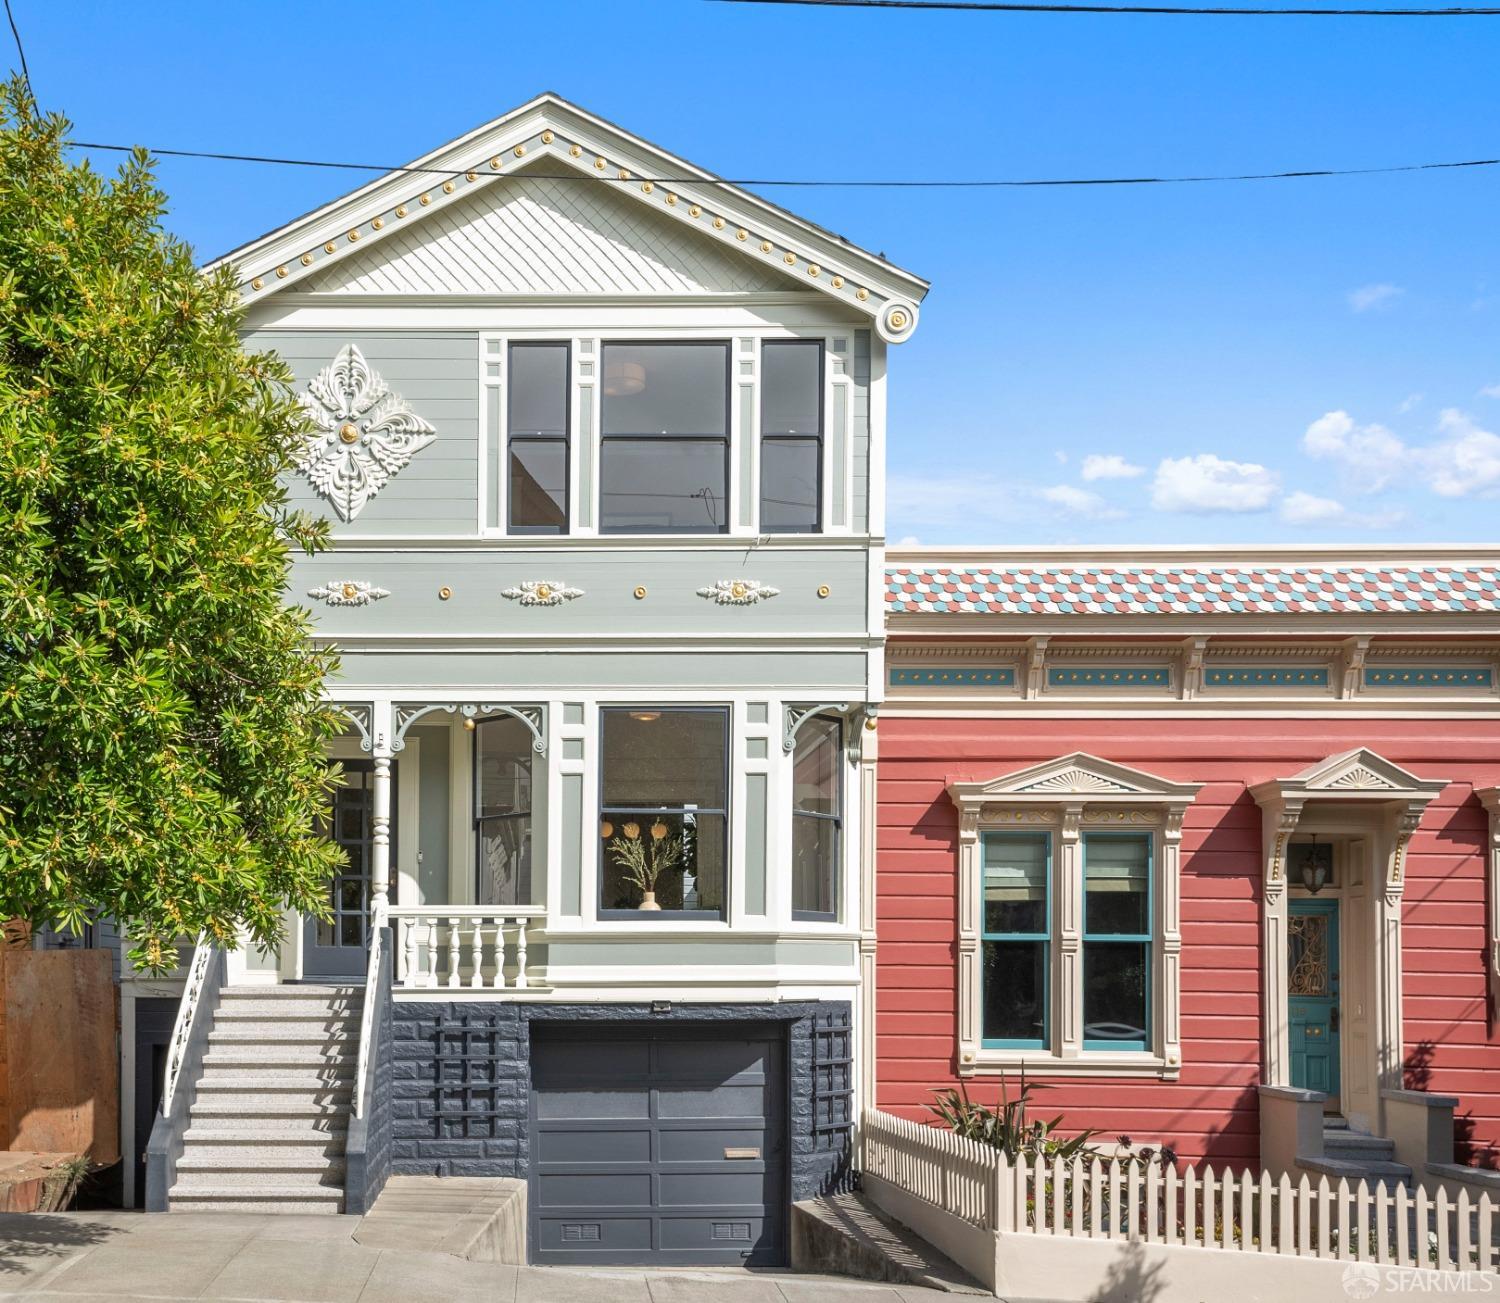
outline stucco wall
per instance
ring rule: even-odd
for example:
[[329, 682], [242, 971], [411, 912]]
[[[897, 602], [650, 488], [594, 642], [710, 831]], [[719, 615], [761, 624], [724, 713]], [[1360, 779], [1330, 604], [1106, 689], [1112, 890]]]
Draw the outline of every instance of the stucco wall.
[[[878, 1103], [893, 1112], [919, 1118], [932, 1088], [955, 1084], [956, 817], [943, 789], [952, 778], [987, 779], [1079, 749], [1177, 780], [1205, 783], [1183, 824], [1182, 969], [1183, 1069], [1179, 1080], [1048, 1080], [1040, 1116], [1064, 1113], [1067, 1126], [1171, 1143], [1185, 1160], [1252, 1165], [1258, 1158], [1257, 1086], [1260, 1054], [1260, 813], [1246, 786], [1289, 775], [1329, 755], [1363, 745], [1418, 774], [1453, 780], [1427, 812], [1409, 848], [1403, 919], [1405, 1059], [1409, 1084], [1459, 1096], [1460, 1158], [1492, 1167], [1500, 1157], [1500, 1043], [1486, 1024], [1483, 848], [1486, 822], [1472, 789], [1500, 780], [1500, 728], [1484, 720], [1268, 719], [981, 720], [889, 718], [881, 721], [878, 830]], [[999, 1095], [995, 1078], [980, 1078], [972, 1093], [990, 1103]]]

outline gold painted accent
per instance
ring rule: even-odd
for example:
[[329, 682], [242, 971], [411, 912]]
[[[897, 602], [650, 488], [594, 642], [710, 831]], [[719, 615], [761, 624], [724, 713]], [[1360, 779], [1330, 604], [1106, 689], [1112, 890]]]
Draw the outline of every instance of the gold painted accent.
[[336, 246], [333, 241], [327, 241], [323, 247], [325, 252], [331, 254], [335, 252]]
[[252, 289], [257, 290], [263, 288], [264, 282], [262, 278], [257, 277], [252, 280], [251, 285]]
[[820, 273], [820, 267], [816, 264], [810, 264], [807, 268], [807, 274], [811, 277], [817, 277]]
[[347, 239], [352, 243], [357, 241], [360, 237], [360, 232], [357, 230], [352, 230], [347, 233]]
[[875, 732], [878, 726], [878, 722], [875, 717], [871, 716], [865, 719], [864, 724], [865, 731]]
[[622, 168], [617, 171], [617, 176], [620, 181], [630, 180], [630, 172], [626, 169]]
[[669, 206], [675, 206], [678, 201], [677, 195], [673, 193], [669, 193], [666, 198], [666, 201]]
[[889, 319], [891, 328], [897, 330], [903, 329], [907, 323], [907, 314], [903, 311], [898, 309], [891, 312]]
[[570, 156], [576, 158], [581, 156], [582, 152], [581, 148], [578, 144], [574, 144], [570, 147], [569, 152]]
[[644, 599], [647, 594], [647, 590], [645, 586], [637, 586], [633, 591], [633, 595], [637, 600]]
[[477, 180], [477, 173], [473, 170], [468, 170], [465, 174], [466, 181], [473, 182]]
[[463, 721], [463, 730], [470, 732], [474, 732], [476, 728], [476, 722], [473, 718], [467, 717]]
[[452, 589], [445, 585], [439, 588], [438, 593], [440, 600], [449, 600], [452, 596]]
[[783, 259], [787, 265], [795, 265], [796, 259], [796, 255], [791, 252], [786, 252]]
[[275, 268], [275, 273], [278, 278], [285, 278], [288, 274], [288, 270], [286, 266], [282, 265]]
[[606, 160], [601, 156], [597, 156], [594, 162], [594, 166], [596, 170], [604, 170], [607, 165]]
[[404, 218], [408, 213], [408, 208], [404, 204], [397, 207], [394, 211], [394, 215], [398, 218]]
[[725, 225], [724, 219], [717, 215], [713, 220], [712, 224], [715, 230], [719, 230], [723, 229]]
[[761, 252], [768, 253], [772, 251], [772, 244], [768, 241], [761, 241], [760, 248]]
[[702, 210], [700, 205], [694, 204], [689, 209], [689, 215], [695, 218], [701, 215]]
[[310, 253], [305, 253], [301, 256], [300, 261], [303, 266], [309, 266], [313, 261], [313, 255]]
[[838, 289], [843, 287], [844, 283], [844, 278], [840, 275], [835, 275], [832, 279], [831, 283], [834, 288]]
[[731, 596], [736, 599], [743, 599], [748, 590], [743, 581], [736, 580], [731, 584], [730, 589]]
[[862, 287], [856, 290], [856, 298], [863, 302], [869, 298], [869, 291], [865, 288]]
[[419, 203], [423, 206], [428, 206], [431, 202], [431, 197], [429, 193], [424, 193], [419, 198]]
[[445, 194], [452, 194], [454, 189], [454, 184], [451, 180], [443, 182], [442, 189]]
[[353, 422], [346, 422], [340, 427], [339, 436], [342, 442], [346, 444], [351, 444], [357, 441], [359, 437], [359, 429]]
[[347, 582], [342, 585], [342, 595], [347, 599], [353, 599], [358, 593], [358, 586], [352, 582]]
[[820, 598], [825, 598], [829, 597], [831, 590], [829, 586], [825, 584], [819, 586], [817, 590], [817, 596]]
[[384, 219], [378, 216], [372, 220], [371, 225], [373, 230], [378, 230], [383, 229], [384, 223]]
[[554, 138], [554, 133], [550, 130], [545, 130], [541, 135], [540, 139], [543, 144], [549, 144], [553, 142]]
[[499, 171], [502, 165], [501, 160], [499, 156], [492, 156], [489, 162], [490, 168], [495, 171]]
[[741, 241], [744, 241], [748, 239], [748, 231], [742, 227], [736, 230], [736, 238]]
[[553, 594], [550, 585], [543, 583], [536, 585], [535, 592], [535, 596], [540, 600], [545, 601]]
[[652, 192], [654, 187], [652, 181], [644, 181], [641, 186], [642, 192], [648, 194]]
[[526, 149], [525, 144], [517, 144], [512, 151], [517, 158], [524, 156]]

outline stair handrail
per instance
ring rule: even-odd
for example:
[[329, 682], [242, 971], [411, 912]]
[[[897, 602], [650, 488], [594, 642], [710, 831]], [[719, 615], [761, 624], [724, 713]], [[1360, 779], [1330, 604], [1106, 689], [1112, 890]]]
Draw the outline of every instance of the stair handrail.
[[168, 1116], [187, 1053], [196, 1011], [215, 951], [205, 934], [200, 934], [191, 961], [176, 1015], [166, 1061], [160, 1111], [163, 1116]]
[[363, 1116], [367, 1077], [370, 1067], [370, 1050], [373, 1032], [373, 1022], [378, 1002], [378, 988], [382, 956], [383, 936], [388, 924], [382, 910], [372, 921], [367, 973], [359, 1036], [356, 1076], [353, 1098], [353, 1116], [358, 1118]]

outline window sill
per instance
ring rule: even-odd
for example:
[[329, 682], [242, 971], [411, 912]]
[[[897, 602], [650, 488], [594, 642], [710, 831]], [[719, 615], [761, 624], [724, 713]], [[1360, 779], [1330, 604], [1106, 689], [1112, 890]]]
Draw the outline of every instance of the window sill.
[[1091, 1051], [1075, 1058], [1065, 1058], [1039, 1051], [991, 1048], [978, 1050], [967, 1063], [960, 1054], [959, 1073], [960, 1077], [1018, 1075], [1023, 1069], [1028, 1079], [1061, 1078], [1123, 1077], [1176, 1079], [1181, 1071], [1180, 1063], [1169, 1064], [1159, 1056], [1150, 1053]]

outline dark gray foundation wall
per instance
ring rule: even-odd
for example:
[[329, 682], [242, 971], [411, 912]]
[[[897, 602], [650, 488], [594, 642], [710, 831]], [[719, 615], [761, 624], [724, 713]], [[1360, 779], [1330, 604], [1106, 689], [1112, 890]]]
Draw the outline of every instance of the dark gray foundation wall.
[[376, 1080], [389, 1090], [390, 1171], [403, 1174], [516, 1177], [527, 1176], [531, 1024], [669, 1025], [698, 1024], [717, 1029], [736, 1023], [781, 1023], [786, 1029], [792, 1200], [845, 1189], [849, 1181], [852, 1085], [851, 1005], [845, 1001], [733, 1004], [674, 1004], [664, 1013], [646, 1004], [585, 1005], [457, 1001], [394, 1003], [390, 1038], [381, 1047], [390, 1058], [390, 1074], [377, 1072]]

